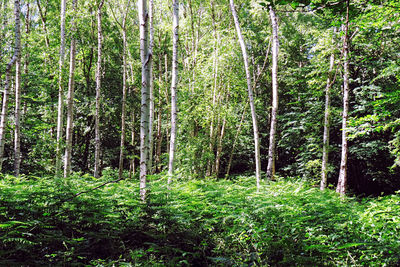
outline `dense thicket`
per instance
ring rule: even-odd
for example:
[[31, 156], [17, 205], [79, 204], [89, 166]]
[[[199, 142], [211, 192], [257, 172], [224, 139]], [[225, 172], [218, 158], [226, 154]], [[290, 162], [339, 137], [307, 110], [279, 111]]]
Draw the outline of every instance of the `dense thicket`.
[[[266, 172], [270, 137], [272, 94], [272, 32], [268, 5], [273, 5], [278, 18], [279, 54], [278, 62], [279, 106], [276, 136], [276, 171], [279, 176], [300, 176], [319, 180], [321, 175], [325, 93], [327, 77], [331, 72], [331, 118], [328, 175], [328, 184], [336, 184], [339, 170], [342, 130], [346, 130], [349, 136], [348, 173], [350, 189], [359, 193], [375, 194], [394, 191], [400, 188], [399, 162], [400, 158], [400, 101], [399, 76], [400, 64], [398, 50], [400, 37], [399, 2], [392, 0], [373, 1], [355, 0], [349, 4], [349, 105], [348, 128], [341, 129], [343, 70], [343, 31], [341, 27], [345, 22], [346, 2], [306, 1], [249, 1], [235, 2], [241, 28], [248, 53], [251, 78], [260, 136], [261, 169]], [[222, 177], [227, 173], [253, 173], [255, 169], [252, 123], [248, 102], [245, 70], [228, 0], [197, 1], [189, 0], [179, 2], [179, 46], [177, 94], [177, 129], [175, 175], [195, 177], [213, 176]], [[71, 1], [67, 1], [65, 53], [70, 54], [71, 41], [76, 41], [76, 56], [74, 110], [74, 126], [72, 134], [72, 171], [91, 173], [95, 166], [95, 120], [99, 118], [100, 136], [100, 168], [118, 168], [119, 162], [126, 171], [139, 164], [139, 126], [142, 80], [139, 45], [139, 19], [135, 1], [105, 1], [102, 11], [102, 58], [97, 61], [98, 1], [81, 0], [74, 11]], [[65, 149], [64, 141], [57, 142], [57, 116], [59, 83], [67, 89], [69, 62], [60, 61], [60, 0], [27, 0], [21, 1], [21, 63], [24, 69], [21, 73], [21, 107], [20, 128], [21, 174], [55, 174], [56, 146]], [[152, 52], [152, 80], [154, 84], [153, 166], [149, 172], [161, 172], [167, 168], [170, 136], [170, 114], [171, 102], [170, 89], [172, 65], [172, 1], [155, 1], [154, 6], [154, 42]], [[14, 30], [13, 1], [2, 0], [0, 6], [0, 86], [4, 89], [7, 64], [14, 52]], [[14, 94], [10, 94], [5, 141], [5, 158], [2, 172], [11, 173], [14, 167], [14, 153], [15, 103]], [[101, 63], [100, 111], [96, 112], [96, 68]], [[126, 72], [126, 106], [123, 92], [124, 68]], [[331, 54], [335, 59], [333, 71], [329, 67]], [[127, 123], [121, 124], [122, 107]], [[124, 53], [124, 31], [126, 31], [126, 52]], [[125, 142], [124, 152], [120, 148], [121, 140]], [[59, 60], [62, 65], [61, 76], [58, 67]], [[121, 139], [122, 125], [126, 136]], [[131, 160], [120, 161], [119, 155]], [[122, 31], [120, 23], [126, 17]]]

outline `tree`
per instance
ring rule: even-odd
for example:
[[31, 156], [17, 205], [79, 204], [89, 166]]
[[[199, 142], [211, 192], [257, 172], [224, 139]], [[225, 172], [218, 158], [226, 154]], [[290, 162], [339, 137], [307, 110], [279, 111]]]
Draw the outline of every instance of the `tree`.
[[[151, 56], [149, 59], [149, 116], [149, 147], [148, 168], [149, 172], [153, 174], [153, 152], [154, 144], [153, 132], [154, 110], [154, 91], [153, 68], [153, 57]], [[153, 11], [154, 7], [153, 0], [149, 0], [149, 29], [150, 27], [149, 36], [149, 54], [153, 55], [154, 32], [153, 17]]]
[[[74, 16], [71, 21], [72, 27], [72, 35], [70, 47], [70, 61], [69, 80], [68, 84], [67, 107], [67, 116], [66, 139], [66, 144], [64, 162], [64, 176], [65, 178], [69, 176], [71, 169], [72, 144], [73, 132], [73, 122], [74, 104], [73, 106], [74, 98], [75, 69], [76, 53], [76, 37], [74, 36], [76, 33], [76, 24]], [[73, 0], [73, 6], [72, 8], [75, 15], [76, 12], [76, 4], [77, 0]]]
[[268, 161], [267, 171], [266, 174], [268, 178], [272, 180], [274, 179], [275, 171], [276, 145], [277, 118], [278, 112], [278, 78], [277, 80], [278, 64], [279, 41], [278, 32], [278, 24], [277, 19], [274, 8], [271, 5], [269, 8], [270, 16], [272, 27], [272, 70], [272, 99], [271, 120], [270, 133], [269, 138]]
[[254, 144], [254, 148], [256, 167], [256, 176], [257, 188], [259, 191], [261, 175], [260, 148], [259, 134], [258, 129], [256, 112], [254, 103], [254, 99], [250, 72], [248, 63], [248, 59], [246, 45], [242, 35], [238, 18], [233, 0], [230, 0], [230, 6], [234, 20], [237, 34], [241, 48], [243, 57], [246, 74], [247, 86], [248, 93], [253, 124]]
[[[331, 108], [330, 106], [331, 102], [330, 96], [331, 94], [330, 89], [334, 81], [333, 72], [335, 56], [333, 51], [330, 57], [330, 62], [328, 76], [326, 84], [325, 93], [325, 104], [324, 121], [323, 144], [322, 158], [321, 177], [320, 189], [323, 190], [327, 187], [328, 171], [329, 144], [330, 118]], [[332, 41], [333, 43], [333, 36]]]
[[[0, 171], [2, 170], [2, 166], [4, 158], [5, 134], [6, 127], [7, 121], [7, 114], [9, 95], [10, 79], [11, 71], [13, 66], [16, 62], [20, 61], [21, 49], [21, 45], [20, 22], [20, 0], [15, 0], [14, 3], [15, 30], [15, 44], [14, 53], [7, 65], [5, 73], [6, 75], [3, 97], [3, 102], [0, 121]], [[18, 73], [19, 69], [18, 67], [17, 71]]]
[[95, 126], [95, 154], [94, 173], [94, 177], [98, 178], [100, 175], [100, 141], [101, 143], [100, 136], [100, 115], [101, 95], [101, 91], [102, 69], [101, 65], [102, 61], [102, 43], [103, 39], [102, 28], [101, 21], [102, 23], [102, 7], [104, 3], [104, 0], [99, 0], [97, 10], [97, 23], [98, 45], [98, 56], [97, 60], [96, 79], [96, 103]]
[[56, 175], [61, 176], [60, 169], [61, 171], [61, 147], [62, 143], [61, 143], [63, 124], [64, 100], [63, 74], [65, 72], [63, 71], [65, 56], [65, 26], [66, 4], [66, 0], [61, 0], [61, 10], [60, 25], [61, 31], [60, 40], [59, 75], [59, 79], [58, 84], [59, 88], [58, 93], [58, 98], [57, 121], [57, 133], [56, 156]]
[[344, 33], [343, 42], [343, 101], [342, 124], [342, 143], [341, 158], [339, 174], [338, 182], [337, 186], [336, 191], [342, 195], [346, 194], [347, 180], [347, 169], [348, 147], [348, 132], [347, 125], [348, 121], [349, 103], [349, 95], [350, 91], [349, 84], [349, 38], [348, 34], [349, 28], [349, 10], [350, 0], [347, 0], [346, 9], [346, 20], [343, 29]]
[[169, 158], [168, 173], [169, 175], [168, 182], [169, 185], [172, 181], [172, 176], [174, 172], [175, 156], [176, 143], [177, 121], [177, 94], [176, 94], [178, 79], [178, 51], [179, 29], [179, 0], [173, 0], [173, 50], [172, 63], [171, 98], [171, 130], [170, 147]]
[[141, 109], [140, 132], [140, 196], [142, 201], [146, 201], [147, 191], [147, 176], [148, 172], [147, 168], [148, 164], [149, 138], [149, 76], [149, 68], [150, 58], [153, 56], [149, 53], [148, 34], [148, 19], [147, 0], [139, 0], [138, 5], [139, 12], [140, 34], [140, 54], [142, 67], [141, 92]]

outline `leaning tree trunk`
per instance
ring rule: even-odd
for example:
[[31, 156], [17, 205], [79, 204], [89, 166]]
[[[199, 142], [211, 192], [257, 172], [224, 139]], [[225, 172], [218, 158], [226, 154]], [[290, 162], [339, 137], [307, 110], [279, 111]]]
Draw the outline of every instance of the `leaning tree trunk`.
[[63, 124], [64, 97], [63, 78], [63, 69], [65, 58], [65, 27], [66, 5], [66, 0], [61, 0], [61, 21], [60, 19], [61, 26], [61, 31], [60, 40], [61, 42], [60, 47], [59, 70], [59, 79], [58, 84], [59, 88], [58, 95], [58, 100], [57, 121], [57, 129], [56, 152], [56, 175], [61, 177], [61, 143]]
[[171, 134], [170, 143], [169, 164], [168, 175], [169, 173], [168, 182], [169, 185], [172, 181], [172, 176], [174, 172], [175, 154], [176, 142], [177, 120], [177, 96], [176, 94], [178, 74], [178, 41], [179, 37], [178, 33], [179, 29], [179, 0], [173, 0], [173, 47], [172, 70], [171, 93]]
[[257, 190], [259, 190], [260, 186], [261, 173], [260, 164], [260, 145], [258, 128], [257, 121], [256, 111], [254, 102], [253, 91], [252, 87], [251, 76], [248, 63], [248, 58], [246, 46], [242, 35], [237, 14], [233, 0], [230, 0], [230, 5], [235, 24], [236, 30], [241, 48], [244, 62], [247, 82], [249, 100], [250, 104], [252, 119], [253, 124], [254, 144], [255, 148], [254, 149], [255, 154], [256, 170], [256, 174]]
[[98, 6], [97, 15], [98, 37], [98, 57], [97, 61], [96, 82], [96, 100], [95, 123], [95, 154], [94, 173], [94, 177], [98, 178], [100, 175], [100, 119], [100, 115], [101, 87], [102, 67], [101, 69], [102, 53], [102, 40], [103, 40], [101, 20], [102, 14], [101, 10], [105, 0], [101, 0]]
[[[76, 27], [75, 18], [73, 17], [71, 22], [72, 26], [72, 35], [70, 49], [70, 60], [69, 81], [68, 85], [67, 106], [67, 116], [66, 139], [66, 145], [64, 161], [64, 176], [65, 178], [69, 176], [71, 169], [72, 146], [73, 130], [73, 111], [74, 89], [74, 76], [75, 72], [76, 50], [76, 41], [74, 35], [76, 31]], [[73, 0], [73, 13], [76, 14], [76, 4], [77, 0]]]
[[125, 145], [126, 125], [125, 121], [126, 113], [126, 106], [127, 84], [127, 73], [126, 50], [127, 46], [126, 31], [126, 20], [128, 12], [130, 1], [128, 1], [128, 3], [125, 9], [123, 16], [122, 28], [123, 42], [123, 77], [122, 100], [121, 123], [121, 139], [120, 146], [119, 169], [119, 179], [122, 179], [123, 172]]
[[325, 103], [324, 122], [323, 145], [323, 150], [321, 174], [321, 178], [320, 189], [323, 190], [327, 187], [328, 169], [328, 165], [329, 143], [330, 120], [330, 109], [331, 111], [330, 102], [330, 91], [332, 84], [332, 73], [334, 65], [334, 53], [332, 52], [330, 59], [330, 65], [329, 70], [325, 92]]
[[343, 102], [342, 125], [342, 143], [341, 160], [339, 174], [338, 182], [337, 186], [336, 191], [342, 195], [346, 194], [347, 178], [347, 168], [348, 148], [347, 125], [348, 112], [349, 108], [349, 95], [350, 91], [349, 86], [349, 42], [348, 34], [349, 26], [349, 0], [347, 0], [346, 21], [344, 27], [345, 34], [343, 40], [344, 60], [343, 85]]
[[7, 112], [9, 96], [9, 92], [11, 71], [14, 64], [19, 60], [21, 51], [21, 46], [20, 23], [20, 0], [15, 0], [14, 3], [15, 28], [15, 44], [14, 53], [11, 59], [7, 65], [5, 74], [6, 76], [3, 97], [3, 102], [0, 121], [0, 172], [2, 169], [2, 164], [4, 159], [5, 133], [6, 126], [7, 122]]
[[274, 9], [270, 6], [270, 16], [272, 24], [273, 41], [272, 48], [272, 99], [271, 122], [270, 131], [269, 146], [268, 155], [267, 178], [274, 180], [275, 170], [276, 146], [277, 117], [278, 111], [278, 82], [277, 78], [278, 66], [278, 53], [279, 49], [278, 28], [277, 18]]
[[141, 100], [141, 109], [140, 132], [140, 196], [142, 201], [146, 201], [147, 191], [147, 172], [149, 145], [149, 75], [149, 62], [151, 55], [148, 49], [148, 19], [147, 0], [139, 0], [139, 10], [140, 32], [140, 51], [142, 67], [142, 77]]

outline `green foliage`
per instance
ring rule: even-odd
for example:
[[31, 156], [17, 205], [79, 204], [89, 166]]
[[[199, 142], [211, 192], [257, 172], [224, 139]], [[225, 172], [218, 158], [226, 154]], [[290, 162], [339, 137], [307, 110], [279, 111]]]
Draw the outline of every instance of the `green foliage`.
[[146, 205], [138, 201], [138, 185], [136, 181], [123, 180], [74, 197], [77, 193], [88, 190], [113, 179], [117, 173], [108, 169], [105, 176], [98, 180], [90, 176], [76, 174], [68, 179], [59, 180], [49, 178], [4, 176], [0, 182], [0, 265], [61, 265], [78, 266], [82, 265], [103, 266], [207, 266], [277, 265], [294, 266], [360, 266], [393, 266], [399, 263], [400, 245], [397, 240], [400, 233], [400, 196], [396, 195], [360, 201], [350, 198], [342, 198], [330, 190], [322, 192], [311, 184], [302, 180], [279, 180], [275, 182], [263, 183], [260, 192], [256, 193], [253, 177], [236, 177], [231, 180], [204, 180], [176, 181], [168, 191], [165, 177], [151, 176], [150, 201]]

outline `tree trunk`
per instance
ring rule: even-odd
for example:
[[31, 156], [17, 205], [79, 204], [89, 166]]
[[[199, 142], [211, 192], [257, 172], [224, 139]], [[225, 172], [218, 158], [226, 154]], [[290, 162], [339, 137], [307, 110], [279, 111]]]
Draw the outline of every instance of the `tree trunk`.
[[134, 129], [135, 123], [135, 114], [133, 110], [131, 114], [132, 120], [131, 138], [131, 146], [133, 149], [132, 153], [133, 153], [132, 157], [130, 160], [130, 165], [129, 178], [131, 179], [135, 174], [135, 159], [134, 155], [135, 151], [134, 152], [135, 136], [135, 127]]
[[339, 174], [338, 182], [337, 186], [336, 191], [342, 195], [346, 194], [347, 178], [347, 168], [348, 148], [347, 125], [348, 112], [349, 108], [349, 95], [350, 91], [349, 86], [349, 42], [348, 34], [349, 26], [349, 0], [347, 0], [346, 21], [344, 27], [345, 34], [343, 40], [344, 63], [343, 82], [343, 102], [342, 125], [342, 143], [341, 160]]
[[173, 0], [173, 47], [172, 70], [171, 93], [171, 132], [170, 145], [169, 164], [168, 175], [169, 173], [168, 182], [169, 185], [172, 181], [172, 176], [174, 172], [175, 154], [176, 142], [177, 120], [177, 97], [176, 93], [178, 78], [178, 41], [179, 37], [178, 33], [179, 29], [179, 0]]
[[256, 112], [254, 102], [253, 92], [249, 67], [248, 63], [248, 59], [246, 45], [242, 35], [238, 18], [237, 13], [235, 9], [234, 1], [230, 0], [230, 5], [235, 24], [235, 26], [241, 48], [244, 62], [247, 82], [247, 86], [250, 105], [253, 125], [254, 144], [255, 146], [254, 150], [255, 154], [256, 172], [256, 176], [257, 190], [259, 190], [260, 186], [261, 173], [260, 164], [260, 145], [258, 128]]
[[61, 18], [60, 22], [61, 26], [60, 45], [59, 71], [59, 79], [58, 84], [59, 88], [58, 95], [58, 99], [57, 122], [57, 127], [56, 162], [56, 174], [59, 178], [61, 175], [61, 158], [62, 142], [61, 144], [63, 125], [64, 98], [63, 77], [64, 72], [63, 69], [65, 58], [65, 27], [66, 5], [66, 0], [61, 0]]
[[[154, 144], [153, 132], [154, 110], [154, 92], [153, 69], [153, 58], [149, 56], [149, 145], [148, 168], [149, 174], [153, 174], [153, 156]], [[153, 55], [154, 32], [153, 21], [153, 0], [149, 0], [149, 25], [150, 29], [149, 42], [149, 55]]]
[[[73, 112], [74, 90], [74, 76], [75, 72], [76, 50], [76, 42], [74, 34], [76, 33], [76, 27], [75, 18], [73, 17], [71, 22], [72, 26], [72, 35], [70, 49], [70, 61], [69, 80], [68, 84], [67, 107], [67, 116], [66, 139], [66, 145], [64, 161], [64, 178], [66, 178], [70, 175], [71, 167], [72, 148], [73, 130]], [[77, 0], [73, 0], [73, 14], [76, 15], [76, 4]]]
[[141, 100], [141, 110], [140, 133], [140, 196], [142, 201], [146, 201], [147, 191], [147, 176], [148, 172], [147, 167], [148, 163], [149, 141], [149, 72], [149, 61], [152, 56], [149, 52], [148, 47], [148, 19], [147, 0], [139, 0], [139, 10], [140, 32], [140, 51], [142, 66], [142, 77]]
[[100, 0], [98, 5], [97, 16], [98, 38], [98, 57], [97, 61], [96, 82], [96, 94], [95, 129], [95, 154], [94, 173], [94, 177], [100, 177], [100, 119], [101, 91], [101, 87], [102, 69], [101, 65], [102, 57], [102, 41], [103, 39], [101, 22], [102, 18], [102, 7], [104, 3], [104, 0]]
[[332, 73], [334, 65], [334, 53], [332, 52], [330, 59], [330, 65], [329, 70], [325, 92], [325, 103], [324, 122], [323, 145], [323, 150], [321, 174], [321, 178], [320, 189], [323, 190], [327, 187], [328, 171], [328, 164], [329, 146], [329, 142], [330, 120], [330, 109], [331, 111], [330, 102], [330, 89], [332, 85]]
[[[20, 173], [21, 165], [21, 52], [16, 62], [15, 77], [15, 110], [14, 114], [15, 118], [14, 139], [14, 175], [18, 177]], [[26, 21], [26, 33], [28, 36], [29, 30], [29, 3], [27, 4]], [[20, 45], [19, 50], [21, 50], [21, 42], [18, 44]]]
[[221, 129], [221, 132], [219, 136], [219, 142], [218, 142], [216, 158], [215, 163], [215, 174], [217, 178], [219, 175], [220, 161], [222, 153], [222, 144], [225, 133], [226, 119], [224, 117]]
[[130, 1], [128, 1], [128, 3], [124, 10], [122, 26], [123, 44], [123, 78], [122, 99], [121, 122], [121, 138], [120, 145], [119, 168], [119, 179], [121, 179], [123, 174], [123, 169], [125, 146], [126, 122], [125, 124], [126, 110], [126, 105], [127, 83], [127, 73], [126, 50], [127, 46], [126, 33], [126, 20], [128, 12]]
[[7, 112], [9, 96], [9, 92], [11, 71], [14, 64], [20, 59], [21, 49], [20, 21], [20, 0], [15, 0], [14, 3], [15, 28], [15, 44], [14, 53], [11, 59], [7, 65], [5, 73], [6, 75], [4, 90], [3, 98], [3, 102], [0, 121], [0, 172], [2, 169], [2, 164], [4, 159], [5, 133], [6, 126], [7, 122]]
[[[159, 81], [158, 100], [158, 104], [157, 125], [157, 137], [156, 158], [156, 163], [157, 171], [160, 172], [161, 170], [160, 162], [161, 160], [161, 148], [163, 136], [162, 133], [162, 93], [161, 89], [162, 85], [162, 61], [161, 52], [159, 55]], [[159, 47], [161, 47], [161, 40], [159, 43]]]
[[268, 155], [267, 178], [274, 180], [275, 170], [276, 146], [277, 117], [278, 111], [278, 82], [277, 78], [278, 66], [278, 53], [279, 49], [278, 28], [278, 24], [276, 15], [274, 10], [270, 5], [270, 15], [272, 26], [273, 39], [272, 46], [272, 99], [271, 122], [270, 131], [269, 146]]

